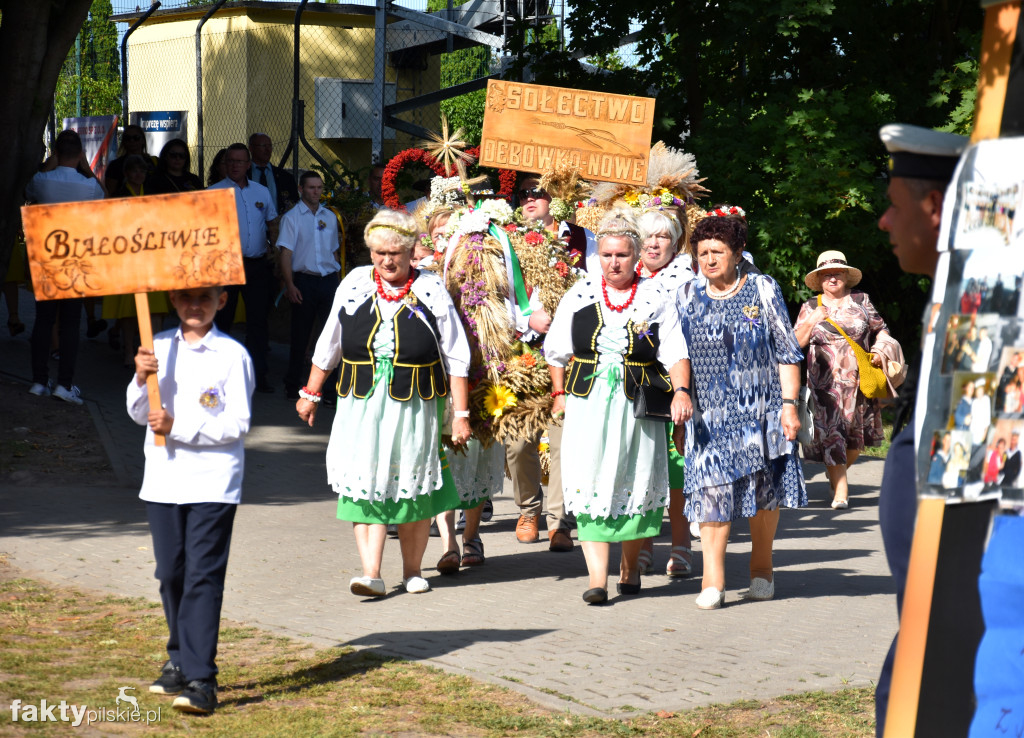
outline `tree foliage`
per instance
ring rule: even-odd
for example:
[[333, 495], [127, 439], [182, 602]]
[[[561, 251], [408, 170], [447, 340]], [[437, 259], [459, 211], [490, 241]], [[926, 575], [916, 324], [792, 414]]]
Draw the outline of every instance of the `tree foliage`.
[[[840, 249], [866, 273], [864, 284], [889, 321], [904, 324], [908, 341], [919, 318], [924, 295], [916, 280], [902, 274], [876, 221], [885, 207], [884, 152], [876, 133], [882, 124], [898, 121], [968, 133], [972, 122], [982, 15], [976, 0], [734, 0], [724, 5], [691, 1], [639, 0], [628, 3], [576, 4], [566, 22], [574, 48], [562, 51], [556, 43], [542, 41], [521, 48], [520, 69], [529, 63], [539, 83], [657, 97], [654, 137], [693, 152], [715, 203], [731, 202], [746, 208], [751, 232], [750, 245], [760, 267], [778, 279], [793, 305], [810, 296], [801, 279], [822, 249]], [[568, 55], [573, 51], [602, 59], [613, 53], [618, 39], [635, 29], [637, 23], [643, 23], [634, 68], [589, 70]]]
[[76, 44], [69, 52], [62, 68], [54, 98], [56, 116], [59, 121], [66, 117], [120, 114], [122, 110], [120, 64], [116, 26], [110, 19], [112, 12], [111, 0], [93, 0], [88, 18], [83, 25]]

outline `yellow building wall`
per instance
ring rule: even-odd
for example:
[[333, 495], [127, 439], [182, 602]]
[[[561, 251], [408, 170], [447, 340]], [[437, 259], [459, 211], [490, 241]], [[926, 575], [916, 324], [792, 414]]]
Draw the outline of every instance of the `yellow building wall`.
[[[202, 40], [204, 167], [208, 169], [217, 151], [258, 131], [268, 134], [275, 145], [273, 159], [276, 164], [288, 146], [292, 117], [294, 12], [258, 11], [243, 8], [227, 11], [209, 19], [204, 26]], [[306, 12], [300, 32], [299, 97], [305, 101], [305, 138], [329, 162], [339, 160], [352, 170], [368, 168], [372, 149], [369, 139], [315, 139], [315, 77], [329, 77], [373, 80], [374, 29], [372, 15], [361, 16]], [[152, 19], [138, 28], [128, 40], [129, 111], [162, 110], [188, 110], [188, 138], [194, 170], [198, 169], [198, 114], [196, 96], [195, 30], [202, 13]], [[425, 69], [386, 69], [386, 82], [397, 83], [397, 100], [438, 89], [440, 57], [430, 57]], [[383, 141], [384, 159], [419, 142], [403, 133], [396, 132], [396, 139]], [[440, 106], [434, 105], [412, 115], [416, 123], [437, 130]], [[316, 162], [299, 143], [299, 168], [310, 167]]]

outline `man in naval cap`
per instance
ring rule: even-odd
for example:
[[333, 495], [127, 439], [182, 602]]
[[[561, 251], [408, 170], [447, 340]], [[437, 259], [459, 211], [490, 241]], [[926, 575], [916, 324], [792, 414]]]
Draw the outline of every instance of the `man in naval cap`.
[[[934, 278], [938, 260], [937, 248], [944, 197], [960, 155], [969, 142], [966, 137], [903, 124], [890, 124], [881, 128], [879, 134], [889, 154], [888, 164], [889, 182], [887, 193], [890, 204], [879, 220], [879, 228], [889, 234], [889, 239], [902, 271]], [[917, 509], [913, 421], [894, 437], [885, 462], [879, 500], [879, 516], [886, 556], [894, 579], [898, 610], [901, 615]], [[884, 663], [876, 691], [876, 736], [883, 736], [898, 632]], [[970, 675], [962, 675], [966, 682], [966, 696], [971, 697]], [[906, 391], [907, 399], [912, 401], [913, 391]], [[948, 701], [951, 706], [956, 700], [951, 693]], [[967, 734], [966, 730], [947, 734]], [[941, 584], [936, 580], [936, 595]], [[973, 596], [977, 600], [976, 586]]]

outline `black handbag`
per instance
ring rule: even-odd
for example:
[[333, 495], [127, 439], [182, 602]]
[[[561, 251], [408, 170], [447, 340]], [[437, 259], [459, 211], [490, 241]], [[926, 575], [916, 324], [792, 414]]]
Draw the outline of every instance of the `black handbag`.
[[637, 384], [634, 376], [635, 393], [633, 399], [633, 410], [634, 418], [641, 419], [646, 419], [663, 422], [672, 422], [671, 413], [671, 405], [674, 392], [662, 390], [650, 385]]

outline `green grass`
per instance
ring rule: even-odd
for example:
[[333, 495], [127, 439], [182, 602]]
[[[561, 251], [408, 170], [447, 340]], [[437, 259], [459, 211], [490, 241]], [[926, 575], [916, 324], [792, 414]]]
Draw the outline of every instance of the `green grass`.
[[556, 738], [620, 736], [652, 736], [670, 738], [788, 737], [792, 738], [873, 736], [873, 705], [871, 689], [849, 689], [834, 693], [818, 692], [706, 707], [685, 712], [646, 714], [624, 704], [620, 720], [583, 717], [542, 708], [519, 693], [418, 664], [344, 647], [315, 649], [308, 644], [235, 623], [223, 624], [218, 657], [221, 707], [211, 718], [178, 715], [170, 707], [170, 698], [150, 694], [146, 688], [164, 660], [165, 627], [159, 606], [145, 600], [97, 596], [14, 577], [0, 558], [0, 736], [62, 736], [70, 733], [67, 723], [12, 723], [10, 705], [15, 698], [32, 705], [43, 699], [112, 710], [119, 686], [132, 686], [142, 712], [160, 710], [160, 720], [151, 725], [111, 722], [93, 724], [91, 735], [179, 735], [271, 737], [399, 735], [414, 736], [550, 736]]

